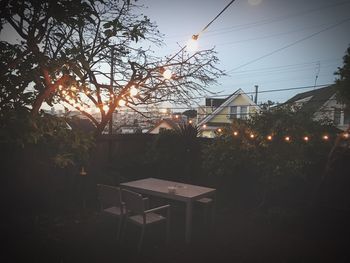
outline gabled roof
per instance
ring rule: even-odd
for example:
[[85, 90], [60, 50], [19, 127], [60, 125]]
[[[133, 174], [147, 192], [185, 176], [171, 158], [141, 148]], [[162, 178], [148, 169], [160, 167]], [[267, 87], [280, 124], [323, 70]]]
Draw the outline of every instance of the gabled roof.
[[215, 98], [206, 98], [205, 101], [205, 106], [210, 107], [215, 107], [215, 108], [220, 106], [223, 102], [227, 100], [230, 97], [228, 97], [223, 99]]
[[148, 130], [148, 134], [149, 133], [153, 130], [159, 126], [163, 123], [165, 123], [169, 125], [172, 129], [177, 130], [179, 129], [179, 125], [183, 124], [184, 123], [183, 120], [180, 120], [176, 121], [173, 119], [167, 118], [163, 118], [165, 119], [160, 120], [156, 125]]
[[97, 129], [96, 128], [92, 122], [88, 119], [84, 119], [76, 117], [71, 117], [73, 118], [67, 118], [67, 122], [70, 127], [74, 130], [81, 130], [79, 131], [90, 133], [88, 132], [93, 132]]
[[303, 110], [307, 111], [308, 112], [313, 113], [319, 110], [336, 92], [335, 86], [331, 84], [331, 86], [326, 87], [306, 92], [300, 93], [296, 95], [290, 99], [286, 101], [283, 105], [290, 104], [294, 104], [299, 102], [297, 101], [303, 102], [302, 106]]
[[240, 95], [241, 95], [245, 96], [248, 100], [250, 104], [255, 105], [256, 105], [251, 99], [250, 97], [246, 95], [242, 89], [239, 89], [236, 91], [231, 95], [228, 98], [224, 99], [224, 102], [210, 114], [198, 123], [198, 127], [199, 126], [205, 123], [206, 123], [216, 116], [219, 113], [228, 105]]

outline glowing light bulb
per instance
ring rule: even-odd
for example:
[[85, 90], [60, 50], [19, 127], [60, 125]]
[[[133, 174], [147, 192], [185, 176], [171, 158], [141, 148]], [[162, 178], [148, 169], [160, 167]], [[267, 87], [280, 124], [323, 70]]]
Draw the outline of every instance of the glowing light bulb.
[[329, 138], [329, 136], [327, 135], [325, 135], [321, 138], [324, 140], [328, 140]]
[[234, 134], [232, 135], [237, 136], [238, 134], [238, 132], [236, 131], [232, 133]]
[[121, 98], [118, 102], [118, 105], [122, 107], [126, 105], [126, 101], [122, 99]]
[[222, 131], [222, 129], [220, 128], [217, 130], [220, 134]]
[[134, 86], [133, 85], [130, 89], [130, 96], [136, 96], [138, 93], [138, 89]]
[[309, 141], [309, 137], [308, 136], [304, 136], [303, 139], [305, 142]]
[[252, 139], [256, 137], [255, 136], [254, 134], [250, 134], [250, 138]]
[[349, 137], [349, 133], [345, 132], [344, 134], [343, 132], [343, 138], [348, 139]]
[[170, 69], [166, 69], [163, 73], [163, 77], [166, 79], [170, 80], [172, 77], [172, 73]]
[[285, 141], [289, 142], [290, 140], [290, 138], [291, 137], [287, 136], [283, 139], [285, 139]]
[[192, 120], [189, 120], [189, 124], [192, 124]]
[[208, 126], [204, 124], [203, 127], [204, 128], [206, 128]]
[[104, 105], [103, 108], [104, 111], [108, 111], [109, 110], [109, 106], [108, 105]]
[[267, 140], [271, 140], [270, 141], [272, 140], [272, 136], [270, 134], [268, 137], [267, 135]]

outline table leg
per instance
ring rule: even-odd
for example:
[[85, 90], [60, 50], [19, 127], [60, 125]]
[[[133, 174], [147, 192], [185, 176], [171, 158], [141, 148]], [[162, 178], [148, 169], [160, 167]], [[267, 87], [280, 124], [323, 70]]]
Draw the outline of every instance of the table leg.
[[189, 244], [191, 240], [191, 232], [192, 214], [192, 201], [188, 201], [186, 204], [186, 217], [185, 236], [185, 240], [187, 244]]
[[215, 223], [216, 211], [216, 193], [214, 193], [213, 196], [212, 211], [211, 210], [212, 214], [212, 225], [216, 224]]

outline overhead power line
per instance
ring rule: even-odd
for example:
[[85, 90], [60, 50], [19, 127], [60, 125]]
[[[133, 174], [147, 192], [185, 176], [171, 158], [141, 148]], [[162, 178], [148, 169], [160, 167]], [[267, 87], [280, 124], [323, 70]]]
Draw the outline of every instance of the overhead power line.
[[[213, 30], [208, 30], [205, 34], [212, 36], [223, 34], [227, 34], [229, 32], [239, 31], [242, 30], [249, 29], [253, 27], [262, 26], [268, 24], [282, 21], [291, 18], [300, 16], [319, 11], [324, 9], [328, 9], [333, 7], [342, 5], [350, 3], [348, 0], [344, 1], [342, 1], [330, 4], [325, 5], [314, 9], [311, 9], [296, 13], [284, 16], [279, 16], [277, 17], [260, 20], [254, 22], [243, 24], [236, 25], [224, 28]], [[167, 39], [182, 37], [187, 36], [186, 35], [179, 35], [174, 35], [166, 37]], [[224, 31], [222, 32], [219, 31]]]
[[[312, 89], [316, 86], [313, 85], [311, 86], [305, 86], [288, 88], [280, 89], [265, 90], [261, 90], [257, 92], [258, 94], [263, 93], [280, 92], [294, 90], [308, 89]], [[193, 100], [209, 98], [219, 98], [221, 97], [226, 98], [232, 95], [233, 94], [226, 94], [222, 95], [218, 95], [214, 97], [203, 96], [199, 96], [191, 99], [193, 99]], [[176, 109], [180, 110], [181, 109], [191, 109], [191, 107], [178, 107], [162, 106], [158, 106], [159, 108]], [[320, 87], [318, 88], [329, 86], [334, 84], [321, 84], [323, 85], [318, 85], [315, 87]], [[149, 109], [149, 107], [145, 106], [139, 106], [138, 109]], [[255, 90], [254, 92], [246, 92], [244, 93], [248, 95], [251, 94], [256, 94]]]
[[258, 73], [268, 71], [272, 71], [276, 70], [277, 71], [282, 70], [286, 70], [305, 67], [306, 66], [310, 66], [314, 67], [318, 63], [326, 64], [326, 62], [333, 64], [337, 62], [342, 60], [342, 57], [340, 57], [336, 59], [330, 59], [313, 61], [301, 63], [291, 64], [276, 66], [259, 68], [247, 70], [237, 71], [236, 70], [235, 75], [238, 74]]
[[349, 21], [350, 21], [350, 17], [346, 19], [342, 20], [332, 25], [314, 33], [305, 37], [295, 41], [289, 44], [275, 50], [257, 58], [247, 62], [241, 65], [226, 72], [226, 73], [230, 73], [236, 70], [244, 67], [248, 65], [258, 61], [262, 59], [272, 55], [283, 50], [295, 45], [301, 42], [311, 38], [321, 33], [334, 28], [340, 25]]
[[[277, 89], [265, 90], [261, 90], [257, 92], [258, 94], [265, 93], [278, 92], [294, 90], [307, 89], [312, 89], [315, 87], [324, 87], [329, 86], [334, 84], [321, 84], [323, 85], [319, 85], [313, 86], [315, 85], [309, 86], [303, 86], [299, 87], [285, 88]], [[231, 94], [226, 94], [222, 95], [217, 95], [215, 96], [216, 98], [221, 97], [227, 97], [233, 95]], [[245, 94], [256, 94], [256, 92], [254, 91], [250, 92], [245, 92]], [[209, 97], [205, 97], [201, 96], [202, 97], [197, 97], [193, 99], [207, 98]]]
[[219, 14], [213, 19], [202, 29], [200, 33], [204, 32], [220, 15], [236, 0], [231, 0], [231, 2], [227, 4]]

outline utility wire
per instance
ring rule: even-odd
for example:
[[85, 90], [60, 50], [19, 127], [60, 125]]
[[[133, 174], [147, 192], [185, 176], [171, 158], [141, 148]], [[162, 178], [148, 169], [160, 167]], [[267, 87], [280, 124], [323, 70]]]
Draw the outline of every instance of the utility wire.
[[[312, 86], [308, 86], [296, 87], [280, 89], [266, 90], [261, 90], [257, 92], [258, 94], [263, 93], [279, 92], [286, 91], [304, 89], [312, 89], [316, 86], [313, 85]], [[218, 95], [214, 97], [207, 97], [203, 96], [192, 98], [193, 100], [198, 99], [209, 98], [207, 99], [213, 98], [226, 97], [226, 98], [234, 94], [226, 94], [224, 95]], [[177, 109], [191, 109], [191, 107], [173, 107], [163, 106], [158, 108]], [[323, 85], [318, 85], [315, 87], [324, 87], [329, 86], [334, 84], [321, 84]], [[146, 106], [143, 106], [139, 107], [136, 108], [140, 109], [146, 109], [150, 108]], [[245, 92], [245, 94], [256, 94], [256, 92], [252, 92]], [[317, 100], [313, 100], [314, 102], [319, 101]]]
[[[227, 34], [228, 32], [232, 32], [239, 31], [251, 28], [252, 27], [262, 26], [268, 24], [282, 21], [291, 18], [304, 15], [310, 13], [324, 9], [327, 9], [331, 7], [350, 3], [348, 0], [341, 2], [324, 6], [315, 9], [311, 9], [304, 11], [300, 13], [290, 14], [292, 15], [283, 16], [267, 19], [262, 20], [247, 24], [230, 27], [225, 29], [222, 29], [223, 32], [211, 34], [213, 31], [207, 32], [208, 35], [213, 36], [223, 34]], [[230, 30], [228, 29], [233, 28]]]
[[336, 59], [319, 60], [301, 63], [291, 64], [276, 66], [271, 67], [255, 68], [257, 69], [244, 70], [235, 72], [235, 76], [237, 74], [259, 73], [263, 73], [267, 71], [269, 72], [272, 71], [276, 71], [294, 69], [298, 69], [298, 68], [302, 69], [304, 68], [298, 66], [313, 66], [318, 64], [316, 63], [321, 63], [321, 61], [324, 65], [326, 61], [327, 62], [333, 64], [336, 62], [340, 61], [342, 58], [340, 57]]
[[[195, 40], [197, 40], [200, 34], [201, 34], [217, 19], [231, 4], [236, 0], [232, 0], [228, 5], [226, 5], [224, 9], [213, 19], [200, 31], [200, 33], [194, 35], [191, 37]], [[174, 55], [168, 59], [166, 63], [168, 63], [170, 61], [183, 51], [187, 46], [188, 45], [185, 45]]]
[[[266, 90], [261, 90], [257, 92], [258, 94], [263, 93], [279, 92], [284, 91], [296, 90], [303, 89], [312, 89], [315, 87], [324, 87], [329, 86], [334, 84], [321, 84], [323, 85], [319, 85], [313, 86], [315, 85], [309, 86], [303, 86], [299, 87], [285, 88], [278, 89]], [[233, 95], [231, 94], [227, 94], [223, 95], [218, 95], [215, 97], [227, 97]], [[254, 91], [250, 92], [245, 92], [245, 94], [256, 94], [256, 92]], [[207, 98], [209, 97], [205, 97], [201, 96], [202, 97], [197, 97], [193, 99]]]
[[[302, 12], [291, 14], [289, 15], [266, 19], [260, 20], [253, 22], [245, 24], [236, 25], [229, 27], [219, 29], [215, 30], [211, 30], [207, 31], [207, 35], [211, 35], [211, 36], [219, 34], [227, 34], [227, 32], [231, 32], [236, 31], [247, 29], [258, 26], [260, 26], [271, 23], [279, 22], [283, 20], [289, 19], [289, 18], [301, 16], [306, 14], [311, 13], [325, 9], [328, 9], [333, 7], [350, 3], [348, 0], [344, 1], [341, 1], [336, 3], [328, 4], [324, 6], [318, 7], [320, 8], [310, 9]], [[176, 38], [181, 37], [186, 35], [172, 35], [172, 36], [165, 37], [169, 39], [172, 38]], [[216, 33], [218, 31], [225, 31]]]
[[230, 73], [236, 70], [244, 67], [248, 65], [258, 61], [262, 59], [272, 55], [278, 52], [288, 48], [297, 44], [301, 42], [311, 38], [321, 33], [331, 29], [335, 28], [335, 27], [347, 22], [350, 20], [350, 18], [348, 18], [343, 20], [342, 20], [328, 27], [314, 33], [298, 40], [291, 43], [275, 50], [257, 58], [247, 62], [241, 65], [226, 72], [226, 73]]
[[324, 26], [328, 24], [320, 24], [318, 25], [314, 25], [296, 29], [288, 31], [285, 31], [273, 34], [257, 37], [250, 38], [233, 41], [229, 42], [219, 43], [215, 46], [222, 46], [238, 44], [246, 42], [251, 42], [253, 41], [266, 39], [279, 37], [285, 35], [289, 35], [293, 33], [297, 33], [298, 32], [307, 30], [311, 28], [319, 28]]
[[220, 15], [236, 0], [232, 0], [229, 4], [227, 4], [221, 12], [213, 19], [201, 30], [201, 33], [205, 31]]
[[198, 34], [192, 36], [193, 39], [197, 40], [200, 34], [201, 34], [217, 19], [231, 4], [236, 0], [231, 0], [231, 2], [226, 5], [221, 12], [212, 19]]

